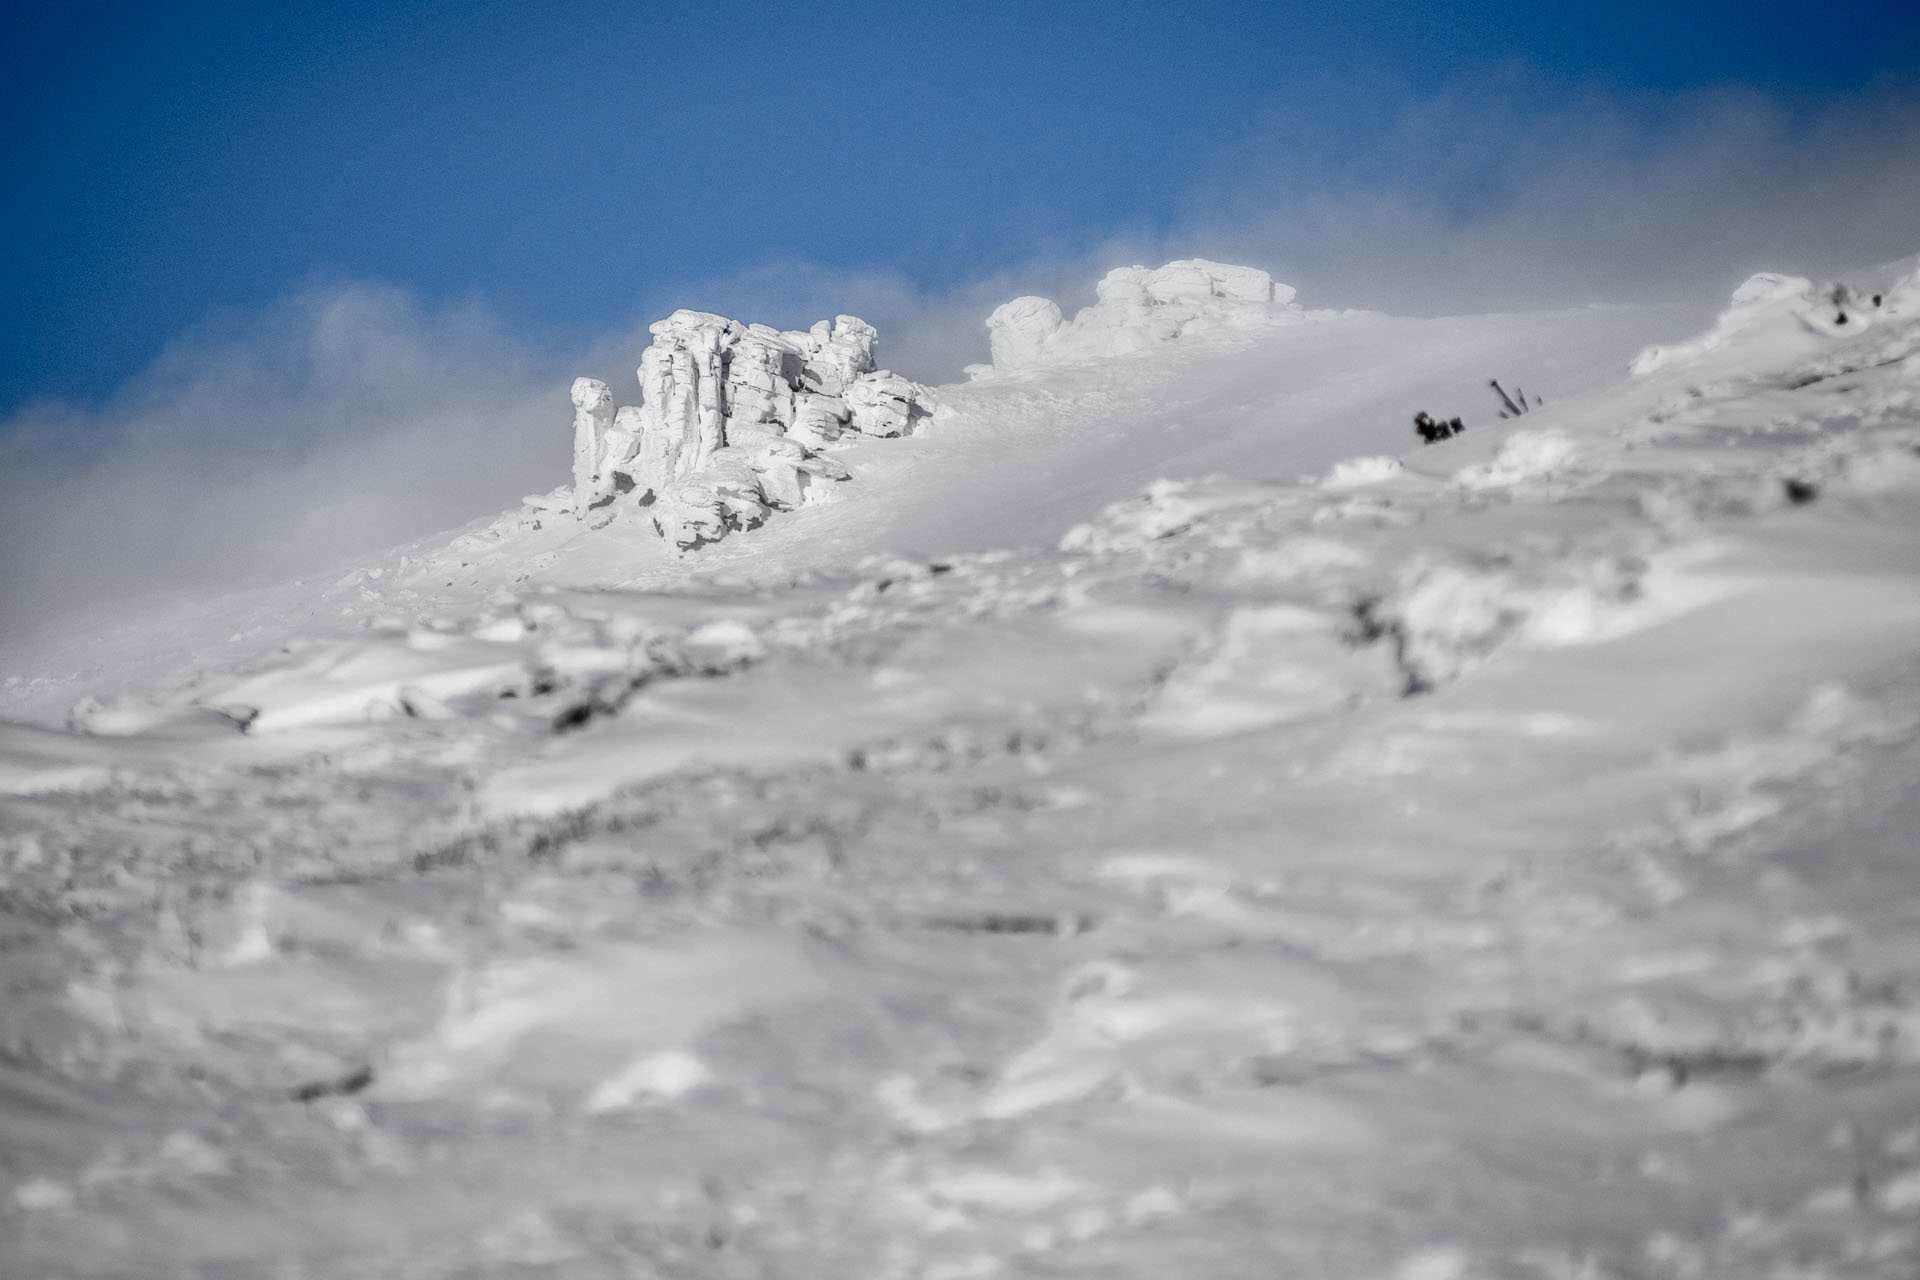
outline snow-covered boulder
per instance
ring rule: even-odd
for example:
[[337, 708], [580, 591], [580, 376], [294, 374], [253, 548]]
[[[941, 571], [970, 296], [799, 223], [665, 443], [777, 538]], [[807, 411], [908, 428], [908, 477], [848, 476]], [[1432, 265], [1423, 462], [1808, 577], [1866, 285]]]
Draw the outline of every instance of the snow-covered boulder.
[[893, 437], [909, 434], [915, 421], [929, 415], [931, 398], [928, 389], [897, 374], [882, 370], [861, 377], [848, 386], [845, 397], [852, 427], [866, 435]]
[[789, 437], [811, 448], [818, 448], [831, 443], [838, 439], [849, 424], [851, 410], [843, 397], [824, 394], [809, 394], [796, 397], [794, 420], [787, 433]]
[[803, 506], [813, 480], [845, 480], [850, 475], [842, 464], [814, 453], [800, 441], [760, 427], [748, 426], [730, 431], [729, 452], [739, 454], [758, 475], [762, 497], [773, 509], [788, 510]]
[[1275, 283], [1266, 271], [1189, 258], [1154, 269], [1135, 266], [1114, 269], [1097, 284], [1097, 301], [1067, 321], [1058, 305], [1042, 297], [1021, 297], [999, 307], [987, 318], [993, 370], [998, 371], [1106, 358], [1125, 354], [1207, 329], [1251, 328], [1304, 314], [1293, 303], [1294, 289]]
[[878, 331], [858, 317], [839, 315], [830, 325], [825, 321], [816, 322], [804, 336], [804, 380], [809, 389], [831, 396], [840, 395], [860, 377], [876, 370]]
[[683, 549], [689, 549], [719, 539], [727, 531], [726, 516], [720, 495], [713, 487], [690, 480], [676, 483], [659, 495], [651, 511], [651, 524], [662, 536]]
[[709, 313], [681, 309], [649, 327], [653, 338], [637, 369], [642, 403], [615, 409], [607, 384], [582, 377], [573, 386], [576, 413], [573, 509], [582, 519], [594, 508], [642, 508], [654, 528], [681, 547], [694, 547], [811, 501], [818, 485], [848, 479], [846, 467], [815, 452], [851, 430], [884, 438], [908, 434], [932, 412], [932, 396], [926, 387], [876, 367], [877, 331], [858, 317], [843, 315], [797, 332], [743, 324]]
[[1127, 269], [1128, 277], [1137, 277], [1150, 302], [1162, 305], [1187, 304], [1199, 307], [1210, 305], [1216, 300], [1264, 305], [1275, 301], [1290, 302], [1295, 292], [1291, 287], [1276, 285], [1268, 273], [1255, 268], [1229, 265], [1195, 259], [1176, 261], [1150, 273], [1136, 267]]
[[995, 309], [987, 318], [992, 364], [998, 368], [1015, 368], [1039, 363], [1049, 340], [1065, 322], [1060, 306], [1049, 299], [1036, 296], [1023, 296], [1012, 300]]

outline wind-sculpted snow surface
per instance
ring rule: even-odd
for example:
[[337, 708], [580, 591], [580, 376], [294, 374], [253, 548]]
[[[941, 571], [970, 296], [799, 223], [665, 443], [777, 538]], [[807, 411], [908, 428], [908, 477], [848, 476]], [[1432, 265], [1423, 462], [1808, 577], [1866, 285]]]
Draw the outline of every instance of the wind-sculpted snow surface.
[[[1632, 377], [1624, 343], [1606, 379], [1576, 393], [1525, 370], [1544, 407], [1421, 447], [1395, 413], [1396, 458], [1370, 437], [1344, 460], [1303, 469], [1249, 450], [1233, 474], [1167, 473], [1044, 538], [941, 554], [860, 554], [857, 496], [684, 563], [667, 554], [645, 587], [563, 585], [540, 557], [628, 548], [618, 526], [496, 524], [298, 596], [247, 662], [201, 660], [153, 689], [82, 699], [69, 725], [1, 723], [0, 1275], [976, 1277], [1037, 1275], [1690, 1280], [1780, 1276], [1913, 1280], [1920, 1257], [1920, 917], [1912, 892], [1920, 778], [1920, 278], [1853, 285], [1872, 322], [1824, 328], [1801, 314], [1835, 289], [1783, 288]], [[1126, 361], [1158, 400], [1129, 420], [1100, 370], [1053, 370], [956, 389], [944, 430], [859, 457], [976, 444], [979, 460], [1049, 427], [1060, 492], [1169, 434], [1200, 450], [1198, 399], [1225, 376], [1270, 377], [1296, 327], [1226, 363]], [[790, 441], [769, 357], [711, 403], [772, 416], [723, 427]], [[704, 355], [685, 325], [685, 387], [676, 436], [698, 450]], [[1458, 385], [1481, 391], [1497, 348], [1450, 326], [1432, 350], [1476, 356]], [[1411, 331], [1372, 319], [1327, 322], [1403, 360]], [[591, 393], [575, 399], [591, 431], [627, 431]], [[1559, 347], [1586, 314], [1523, 319]]]
[[876, 366], [877, 332], [863, 321], [846, 315], [803, 331], [785, 332], [682, 309], [649, 327], [654, 339], [637, 370], [642, 404], [615, 409], [608, 385], [590, 378], [577, 379], [571, 392], [576, 411], [572, 507], [580, 519], [605, 508], [610, 518], [639, 511], [663, 537], [687, 549], [763, 523], [773, 510], [792, 510], [808, 502], [816, 484], [848, 479], [845, 467], [819, 451], [848, 431], [883, 437], [903, 436], [932, 412], [928, 389]]

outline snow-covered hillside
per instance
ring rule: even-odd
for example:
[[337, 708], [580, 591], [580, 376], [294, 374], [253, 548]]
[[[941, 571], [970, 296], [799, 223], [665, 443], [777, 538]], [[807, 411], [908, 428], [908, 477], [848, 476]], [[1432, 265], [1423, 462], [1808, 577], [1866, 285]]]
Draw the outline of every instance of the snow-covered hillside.
[[[1909, 261], [1836, 286], [1756, 277], [1705, 334], [1633, 308], [1425, 320], [1301, 309], [1260, 273], [1200, 263], [1114, 273], [1079, 317], [1029, 298], [994, 312], [995, 367], [943, 389], [905, 437], [814, 437], [803, 448], [851, 477], [723, 541], [683, 551], [648, 518], [596, 518], [564, 493], [319, 581], [205, 601], [7, 658], [0, 710], [0, 1272], [8, 1275], [595, 1276], [1900, 1277], [1920, 1272], [1920, 898], [1920, 277]], [[762, 433], [794, 429], [808, 340], [764, 331], [779, 373]], [[600, 485], [612, 402], [587, 389], [583, 485]], [[1464, 419], [1464, 435], [1421, 446], [1413, 413]], [[1545, 400], [1501, 421], [1490, 379]]]

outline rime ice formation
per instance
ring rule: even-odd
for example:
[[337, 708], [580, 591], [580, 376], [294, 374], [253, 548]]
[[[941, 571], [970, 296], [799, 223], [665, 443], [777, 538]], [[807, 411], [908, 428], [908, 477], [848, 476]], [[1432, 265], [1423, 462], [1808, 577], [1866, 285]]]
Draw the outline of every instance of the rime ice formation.
[[571, 398], [575, 408], [573, 470], [574, 511], [583, 518], [589, 508], [611, 492], [611, 477], [607, 476], [603, 484], [601, 465], [607, 437], [615, 416], [611, 392], [606, 383], [590, 378], [576, 378], [571, 390]]
[[850, 424], [864, 434], [886, 437], [897, 437], [908, 433], [921, 403], [920, 397], [924, 389], [902, 376], [886, 371], [879, 371], [858, 379], [848, 386], [845, 397]]
[[583, 519], [592, 508], [644, 508], [655, 529], [681, 547], [694, 547], [763, 522], [773, 510], [793, 509], [807, 502], [814, 482], [849, 478], [843, 465], [816, 452], [850, 430], [872, 436], [901, 437], [931, 413], [931, 395], [925, 387], [876, 366], [877, 331], [857, 317], [842, 315], [799, 332], [742, 324], [717, 315], [683, 309], [649, 327], [654, 339], [637, 369], [642, 404], [614, 409], [607, 384], [585, 377], [575, 381], [574, 511]]
[[986, 322], [989, 330], [991, 358], [994, 368], [1013, 368], [1039, 363], [1049, 340], [1057, 334], [1064, 322], [1064, 316], [1059, 306], [1050, 299], [1036, 296], [1023, 296], [1003, 304], [992, 312]]
[[828, 395], [840, 395], [863, 376], [876, 370], [877, 330], [855, 316], [836, 316], [831, 326], [825, 321], [816, 322], [804, 335], [790, 335], [800, 340], [804, 359], [803, 374], [818, 392]]
[[993, 371], [1097, 359], [1137, 351], [1196, 330], [1254, 326], [1284, 315], [1300, 314], [1291, 286], [1277, 285], [1264, 270], [1193, 259], [1173, 262], [1154, 270], [1138, 266], [1113, 269], [1097, 286], [1098, 301], [1066, 321], [1057, 303], [1035, 296], [1020, 297], [998, 307], [988, 318]]
[[[815, 482], [848, 478], [843, 466], [819, 453], [849, 431], [876, 437], [906, 436], [933, 409], [929, 389], [877, 366], [875, 328], [854, 316], [841, 315], [803, 330], [785, 331], [693, 310], [680, 310], [649, 327], [654, 339], [639, 365], [640, 405], [615, 408], [606, 384], [584, 377], [574, 383], [575, 431], [573, 510], [583, 520], [594, 510], [642, 509], [659, 533], [685, 549], [764, 522], [771, 512], [800, 506], [816, 496]], [[988, 319], [994, 370], [1015, 369], [1108, 357], [1146, 348], [1193, 331], [1257, 327], [1301, 312], [1292, 302], [1294, 291], [1258, 269], [1191, 259], [1152, 269], [1137, 266], [1114, 269], [1097, 285], [1098, 302], [1067, 320], [1056, 303], [1037, 297], [1021, 297], [997, 308]]]

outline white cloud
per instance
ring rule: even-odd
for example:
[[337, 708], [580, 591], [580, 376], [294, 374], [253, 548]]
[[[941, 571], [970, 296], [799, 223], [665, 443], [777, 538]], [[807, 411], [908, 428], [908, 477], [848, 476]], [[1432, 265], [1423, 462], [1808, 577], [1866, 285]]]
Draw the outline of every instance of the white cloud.
[[1366, 144], [1342, 151], [1302, 143], [1271, 115], [1219, 156], [1215, 180], [1191, 201], [1177, 237], [1186, 245], [1255, 261], [1298, 286], [1309, 305], [1362, 306], [1422, 314], [1614, 300], [1690, 300], [1716, 306], [1731, 286], [1758, 269], [1828, 276], [1920, 251], [1920, 90], [1885, 85], [1813, 105], [1734, 86], [1649, 97], [1555, 86], [1518, 68], [1462, 81], [1401, 111]]
[[358, 283], [304, 288], [260, 315], [223, 318], [173, 344], [150, 369], [95, 409], [43, 403], [23, 410], [0, 431], [0, 633], [20, 631], [50, 611], [150, 590], [224, 586], [322, 567], [338, 558], [462, 521], [562, 480], [567, 452], [564, 372], [512, 339], [478, 304], [428, 309], [400, 289]]

